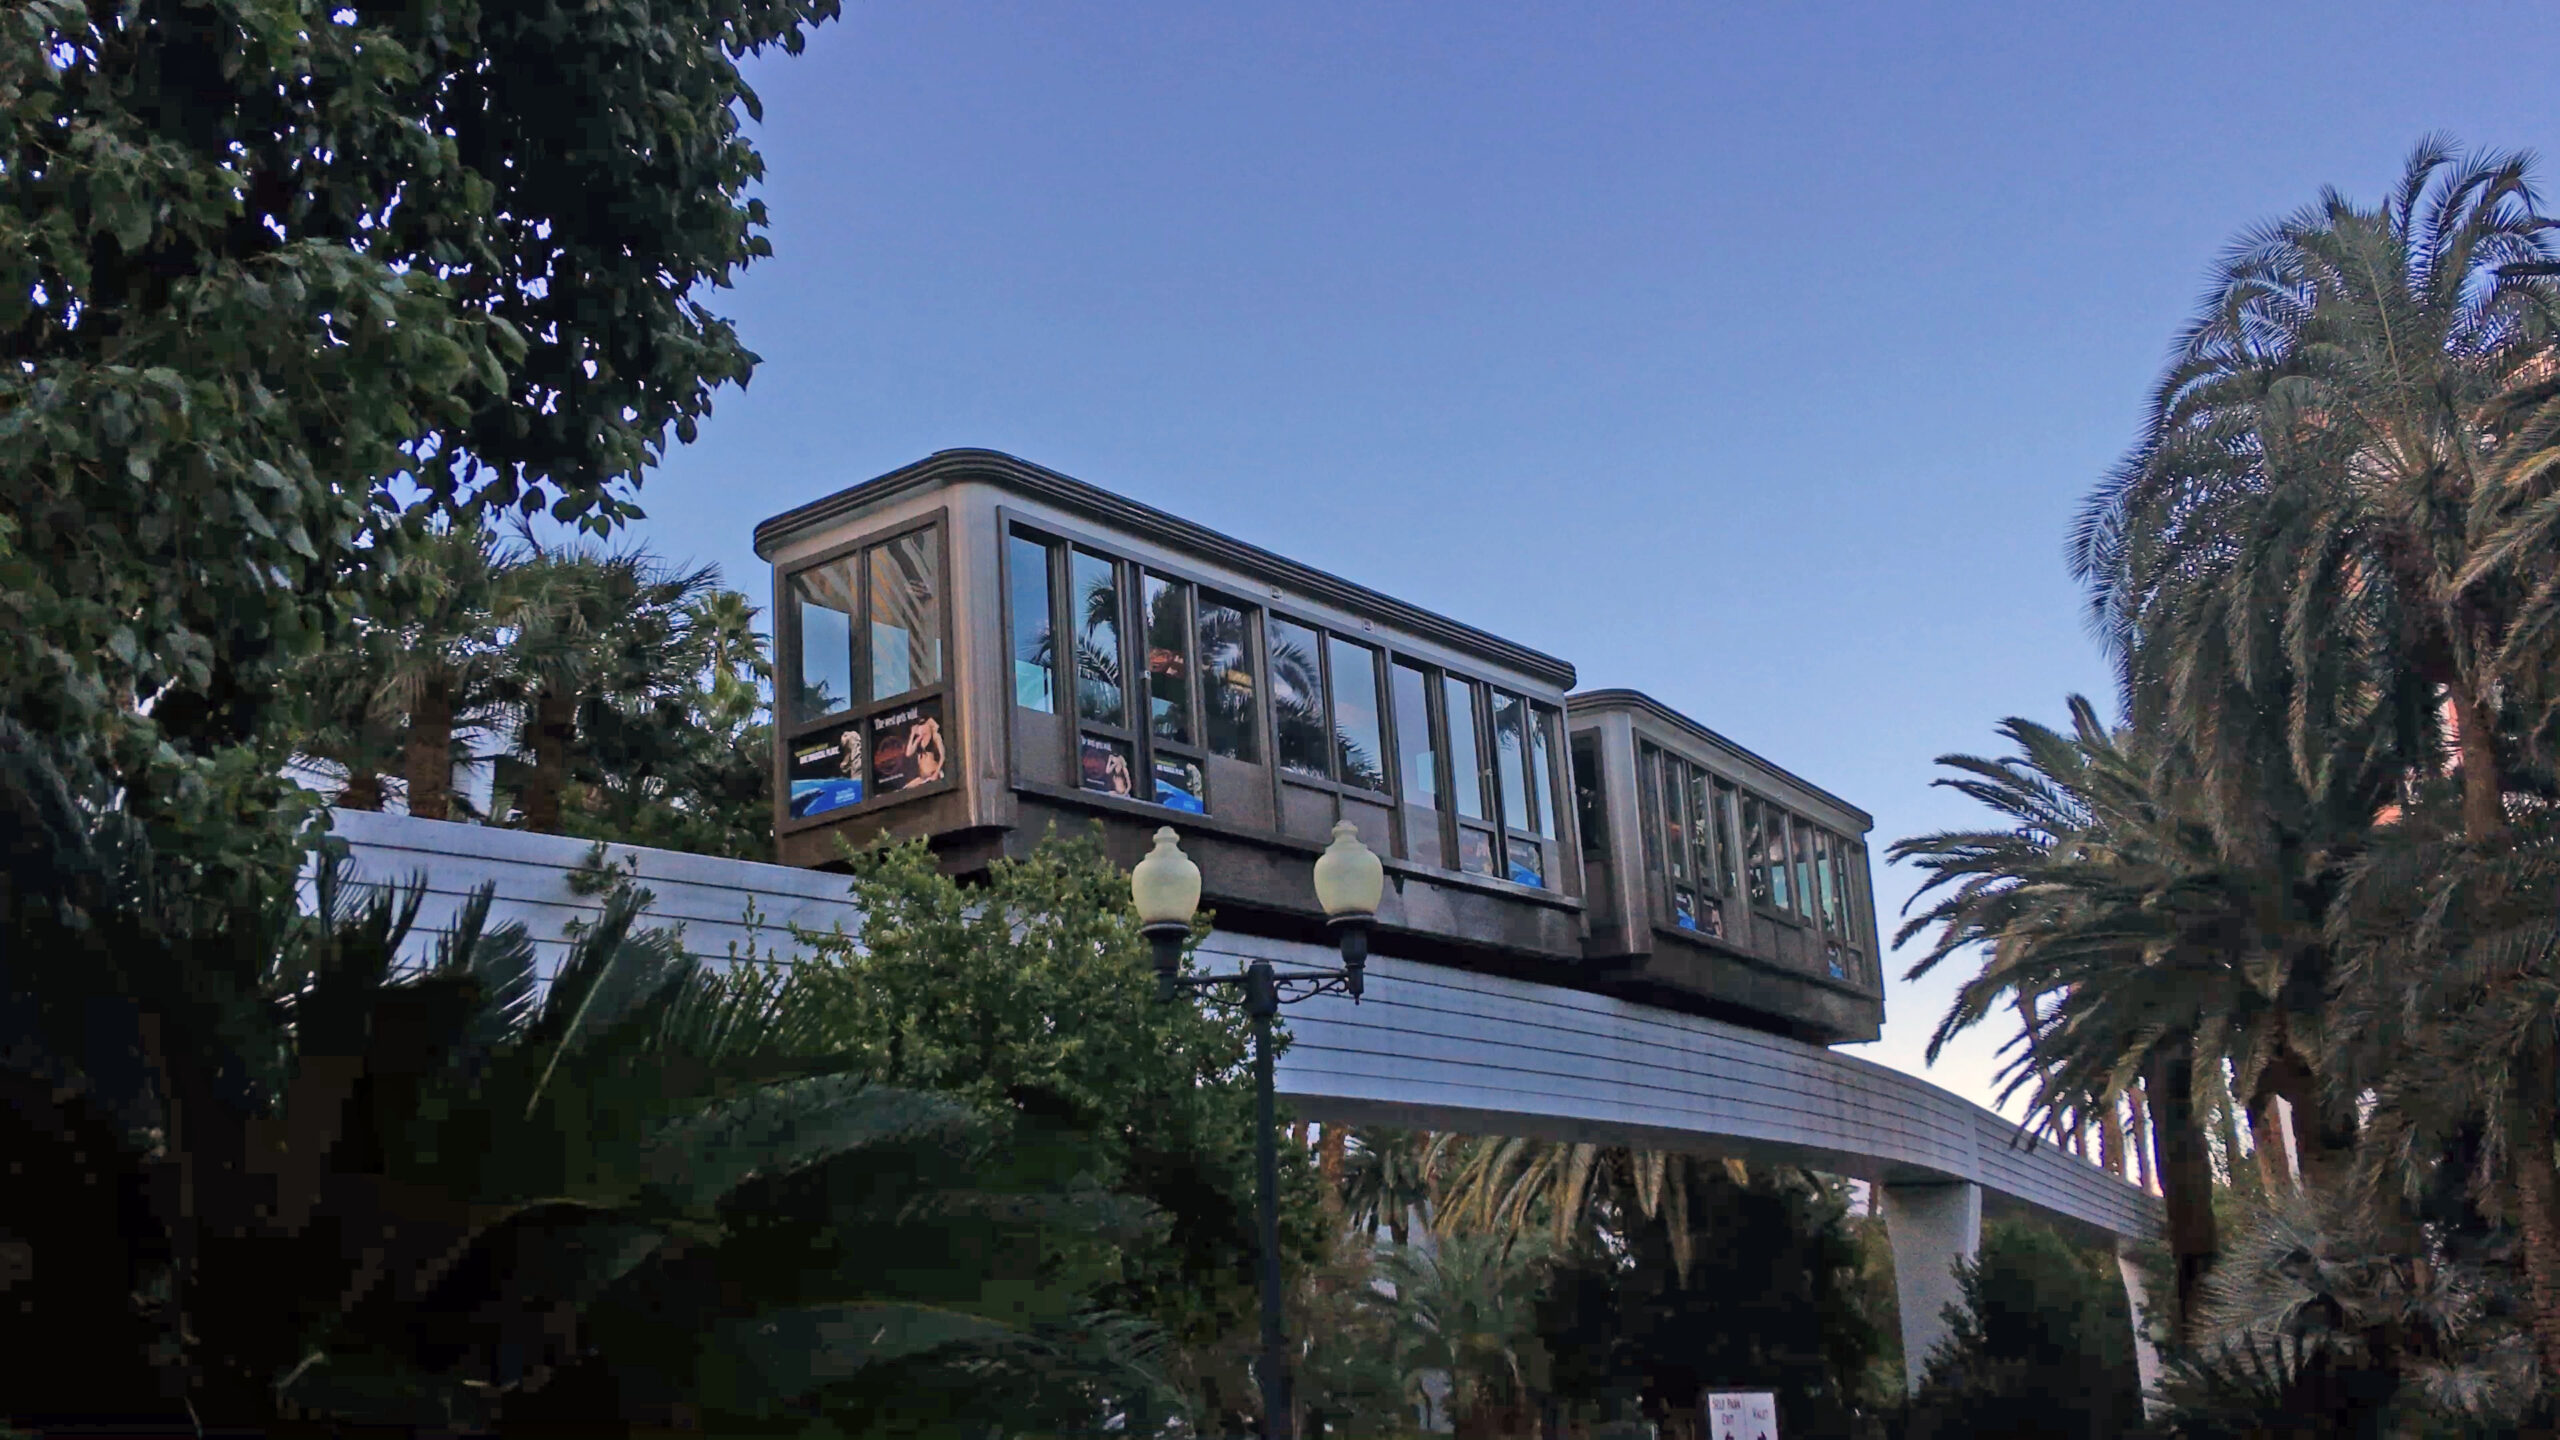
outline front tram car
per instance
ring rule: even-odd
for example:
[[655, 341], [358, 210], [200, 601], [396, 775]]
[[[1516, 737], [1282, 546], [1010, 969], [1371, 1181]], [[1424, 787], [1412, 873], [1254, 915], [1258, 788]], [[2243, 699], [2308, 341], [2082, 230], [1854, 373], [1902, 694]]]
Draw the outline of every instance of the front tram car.
[[[777, 845], [784, 864], [840, 866], [847, 846], [921, 835], [957, 875], [1098, 823], [1109, 854], [1133, 865], [1161, 824], [1177, 828], [1221, 928], [1285, 937], [1323, 935], [1310, 866], [1338, 821], [1349, 821], [1389, 870], [1377, 941], [1385, 952], [1596, 988], [1624, 989], [1821, 1038], [1868, 1038], [1834, 984], [1770, 985], [1747, 942], [1728, 964], [1674, 963], [1633, 924], [1588, 922], [1586, 884], [1611, 918], [1634, 914], [1639, 872], [1584, 854], [1584, 842], [1639, 847], [1641, 833], [1577, 825], [1565, 695], [1576, 679], [1568, 663], [1008, 455], [950, 450], [762, 522], [755, 546], [774, 569], [777, 637]], [[1864, 816], [1772, 771], [1759, 790], [1839, 837], [1865, 833]], [[1803, 943], [1770, 953], [1793, 982]], [[1847, 840], [1825, 852], [1844, 886]]]

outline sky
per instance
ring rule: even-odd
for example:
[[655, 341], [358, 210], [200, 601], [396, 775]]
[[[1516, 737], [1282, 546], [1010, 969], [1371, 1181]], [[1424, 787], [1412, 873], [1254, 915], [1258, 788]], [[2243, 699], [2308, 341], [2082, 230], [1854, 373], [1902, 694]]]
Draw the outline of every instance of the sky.
[[[1791, 5], [853, 4], [800, 54], [751, 61], [773, 254], [712, 300], [763, 362], [645, 485], [638, 538], [770, 598], [749, 534], [759, 519], [951, 446], [1001, 449], [1573, 661], [1585, 686], [1635, 686], [1873, 813], [1879, 916], [1889, 932], [1918, 878], [1881, 860], [1893, 839], [1976, 821], [1971, 803], [1930, 784], [1942, 753], [1996, 751], [2003, 716], [2062, 722], [2067, 695], [2112, 693], [2063, 554], [2074, 512], [2133, 435], [2149, 388], [2217, 253], [2236, 231], [2311, 203], [2325, 185], [2375, 198], [2425, 133], [2501, 149], [2552, 145], [2560, 21], [2527, 5]], [[1858, 1052], [1988, 1103], [2005, 1028], [1963, 1037], [1932, 1067], [1924, 1051], [1962, 968], [1906, 982], [1911, 947], [1889, 963], [1885, 1036]]]

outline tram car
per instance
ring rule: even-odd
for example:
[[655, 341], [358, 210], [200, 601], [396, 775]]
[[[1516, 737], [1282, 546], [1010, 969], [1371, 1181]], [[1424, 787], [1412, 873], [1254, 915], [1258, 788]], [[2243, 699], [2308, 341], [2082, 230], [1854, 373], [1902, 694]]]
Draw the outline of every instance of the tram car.
[[[1047, 834], [1099, 830], [1114, 859], [1133, 865], [1160, 825], [1178, 829], [1220, 928], [1292, 938], [1322, 937], [1311, 867], [1338, 822], [1350, 823], [1388, 871], [1375, 942], [1389, 953], [1631, 995], [1829, 1043], [1873, 1038], [1882, 1017], [1862, 813], [1632, 691], [1572, 697], [1575, 669], [1562, 660], [1038, 466], [988, 450], [949, 450], [761, 522], [754, 545], [775, 572], [777, 851], [783, 864], [834, 868], [880, 837], [925, 837], [947, 870], [964, 876], [1030, 851]], [[1711, 811], [1684, 809], [1693, 778], [1710, 804], [1729, 794], [1735, 835], [1723, 841]]]

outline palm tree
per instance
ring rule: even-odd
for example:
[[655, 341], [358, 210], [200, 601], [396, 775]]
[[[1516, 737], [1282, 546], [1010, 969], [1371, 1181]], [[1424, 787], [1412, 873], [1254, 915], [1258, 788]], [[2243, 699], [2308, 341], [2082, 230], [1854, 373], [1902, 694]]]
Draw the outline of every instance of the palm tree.
[[1429, 1215], [1433, 1192], [1431, 1164], [1439, 1148], [1433, 1135], [1365, 1127], [1350, 1134], [1340, 1164], [1342, 1200], [1347, 1223], [1373, 1238], [1383, 1226], [1399, 1248], [1408, 1243], [1412, 1216]]
[[1449, 1376], [1451, 1417], [1459, 1435], [1473, 1437], [1497, 1432], [1501, 1418], [1546, 1383], [1545, 1357], [1536, 1336], [1534, 1307], [1550, 1252], [1536, 1237], [1510, 1244], [1486, 1236], [1439, 1236], [1432, 1246], [1399, 1249], [1385, 1256], [1380, 1272], [1393, 1288], [1393, 1299], [1383, 1300], [1395, 1317], [1396, 1358], [1412, 1399], [1421, 1400], [1423, 1376], [1436, 1372]]
[[[1654, 1221], [1663, 1227], [1677, 1279], [1685, 1285], [1694, 1261], [1697, 1235], [1691, 1223], [1692, 1168], [1702, 1157], [1662, 1150], [1509, 1137], [1452, 1138], [1442, 1137], [1449, 1151], [1434, 1208], [1437, 1226], [1448, 1233], [1486, 1235], [1509, 1244], [1541, 1232], [1554, 1247], [1567, 1248], [1607, 1225]], [[1720, 1162], [1740, 1184], [1747, 1175], [1738, 1159]]]
[[402, 556], [394, 591], [395, 617], [386, 628], [379, 682], [382, 695], [406, 717], [402, 765], [410, 815], [433, 819], [449, 818], [456, 728], [489, 719], [502, 662], [498, 631], [501, 600], [522, 557], [480, 524], [466, 523], [438, 527], [414, 539]]
[[[2276, 897], [2295, 890], [2294, 877], [2231, 863], [2169, 764], [2135, 735], [2109, 733], [2086, 700], [2074, 696], [2069, 735], [2014, 717], [2001, 730], [2019, 749], [2012, 758], [1940, 757], [1958, 775], [1939, 781], [1987, 805], [2008, 827], [1921, 835], [1896, 843], [1891, 858], [1916, 862], [1929, 877], [1913, 903], [1946, 891], [1902, 928], [1898, 943], [1936, 926], [1934, 943], [1907, 974], [1916, 979], [1961, 950], [1979, 948], [1985, 957], [1931, 1037], [1931, 1060], [1960, 1032], [2014, 1006], [2024, 1023], [2004, 1071], [2004, 1100], [2026, 1090], [2031, 1124], [2076, 1128], [2093, 1116], [2111, 1122], [2118, 1097], [2137, 1083], [2148, 1100], [2154, 1155], [2178, 1263], [2181, 1317], [2191, 1317], [2196, 1290], [2217, 1249], [2208, 1127], [2228, 1061], [2261, 1105], [2283, 1092], [2303, 1118], [2325, 1114], [2314, 1063], [2320, 995], [2298, 972], [2322, 964], [2323, 954]], [[2315, 1174], [2334, 1168], [2346, 1141], [2335, 1125], [2313, 1125], [2301, 1148]]]
[[[2237, 240], [2155, 394], [2143, 441], [2086, 507], [2073, 548], [2101, 629], [2120, 659], [2137, 723], [2160, 720], [2197, 755], [2214, 797], [2246, 792], [2271, 762], [2312, 775], [2331, 761], [2322, 721], [2355, 712], [2391, 714], [2404, 766], [2432, 769], [2438, 694], [2452, 711], [2468, 832], [2483, 839], [2504, 823], [2499, 676], [2521, 598], [2487, 544], [2498, 519], [2495, 449], [2520, 395], [2547, 381], [2556, 255], [2532, 199], [2524, 156], [2457, 157], [2443, 140], [2419, 145], [2388, 201], [2366, 208], [2333, 191], [2308, 210]], [[2290, 716], [2289, 754], [2267, 755], [2225, 720], [2263, 712]]]
[[644, 708], [695, 682], [708, 663], [697, 643], [701, 604], [716, 590], [716, 568], [676, 568], [643, 549], [616, 553], [540, 552], [518, 572], [504, 599], [504, 616], [512, 630], [509, 652], [512, 701], [520, 718], [518, 749], [528, 755], [520, 795], [524, 829], [560, 834], [580, 730], [595, 726], [594, 707]]
[[[2389, 200], [2366, 208], [2332, 192], [2308, 211], [2243, 238], [2217, 272], [2210, 298], [2155, 396], [2144, 440], [2085, 511], [2074, 558], [2117, 655], [2136, 722], [2161, 727], [2196, 756], [2218, 828], [2282, 775], [2312, 782], [2381, 760], [2411, 785], [2458, 779], [2459, 845], [2438, 854], [2446, 868], [2411, 883], [2447, 906], [2468, 883], [2457, 872], [2484, 865], [2493, 889], [2513, 814], [2552, 788], [2521, 742], [2547, 732], [2554, 710], [2549, 493], [2556, 421], [2552, 350], [2560, 264], [2519, 155], [2460, 158], [2432, 139], [2417, 148]], [[2502, 1185], [2523, 1238], [2542, 1357], [2560, 1371], [2560, 1187], [2548, 1149], [2559, 1120], [2548, 1040], [2520, 1034], [2489, 1117], [2514, 1140]], [[2444, 958], [2385, 945], [2367, 951], [2412, 967], [2405, 978], [2361, 981], [2366, 993], [2415, 993]], [[2413, 895], [2366, 885], [2360, 894], [2406, 912]], [[2351, 1098], [2357, 1076], [2328, 1077]]]

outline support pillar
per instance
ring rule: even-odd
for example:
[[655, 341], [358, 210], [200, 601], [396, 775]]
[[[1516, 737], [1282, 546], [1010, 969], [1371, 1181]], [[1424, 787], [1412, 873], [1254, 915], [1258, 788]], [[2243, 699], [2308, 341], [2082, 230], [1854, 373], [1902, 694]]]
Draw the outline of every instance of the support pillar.
[[1899, 1321], [1904, 1350], [1907, 1390], [1916, 1394], [1931, 1353], [1950, 1336], [1945, 1311], [1964, 1303], [1955, 1265], [1976, 1259], [1980, 1246], [1982, 1201], [1980, 1186], [1965, 1181], [1921, 1184], [1887, 1184], [1879, 1187], [1895, 1267]]
[[2133, 1329], [2133, 1347], [2146, 1418], [2156, 1418], [2160, 1404], [2158, 1392], [2162, 1369], [2161, 1357], [2152, 1344], [2144, 1322], [2144, 1313], [2150, 1302], [2145, 1281], [2129, 1245], [2119, 1242], [2116, 1254], [2127, 1297]]

